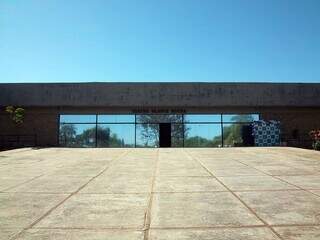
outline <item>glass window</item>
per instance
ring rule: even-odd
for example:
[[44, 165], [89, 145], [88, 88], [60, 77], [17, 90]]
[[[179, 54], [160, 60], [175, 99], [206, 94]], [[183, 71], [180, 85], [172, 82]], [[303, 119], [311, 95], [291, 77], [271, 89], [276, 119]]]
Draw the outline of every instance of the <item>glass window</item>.
[[222, 147], [222, 143], [221, 124], [185, 124], [185, 141], [184, 146], [187, 147]]
[[136, 118], [137, 123], [182, 123], [182, 119], [183, 119], [182, 115], [178, 115], [174, 114], [170, 115], [170, 114], [148, 114], [144, 115], [137, 115]]
[[135, 121], [135, 115], [115, 115], [109, 114], [111, 115], [98, 115], [98, 123], [134, 123]]
[[135, 141], [135, 125], [133, 124], [99, 124], [97, 128], [97, 146], [100, 147], [134, 147]]
[[206, 123], [211, 122], [221, 122], [221, 114], [188, 114], [184, 116], [184, 121], [187, 122], [196, 122], [194, 123], [202, 122]]
[[96, 121], [96, 115], [60, 115], [60, 123], [95, 123]]
[[158, 147], [159, 145], [159, 124], [136, 124], [136, 146], [139, 147]]
[[223, 124], [223, 142], [225, 147], [249, 146], [253, 146], [254, 142], [254, 140], [252, 134], [252, 129], [250, 124], [244, 124], [235, 123], [231, 124]]
[[185, 129], [183, 124], [171, 124], [171, 146], [174, 147], [183, 147], [183, 143], [184, 129]]
[[250, 122], [259, 120], [259, 114], [222, 114], [223, 122]]
[[96, 135], [96, 125], [94, 124], [60, 124], [59, 138], [60, 144], [61, 146], [70, 147], [95, 147]]
[[[253, 140], [250, 123], [259, 119], [259, 114], [188, 114], [184, 115], [180, 114], [142, 114], [138, 115], [130, 114], [103, 114], [99, 115], [79, 114], [62, 114], [60, 117], [59, 142], [61, 146], [72, 147], [135, 147], [159, 147], [159, 123], [171, 123], [171, 147], [221, 147], [223, 145], [227, 147], [236, 146], [249, 146], [253, 145]], [[221, 131], [223, 127], [223, 137]], [[98, 125], [95, 124], [98, 119]], [[223, 121], [221, 122], [221, 116]]]

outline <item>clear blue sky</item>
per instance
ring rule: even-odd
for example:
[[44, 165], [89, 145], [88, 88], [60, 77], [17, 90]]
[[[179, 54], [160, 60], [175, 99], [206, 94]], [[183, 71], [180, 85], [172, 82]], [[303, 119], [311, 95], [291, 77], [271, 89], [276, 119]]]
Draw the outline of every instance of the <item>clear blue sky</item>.
[[320, 0], [315, 0], [0, 0], [0, 82], [46, 82], [111, 81], [236, 81], [320, 82]]

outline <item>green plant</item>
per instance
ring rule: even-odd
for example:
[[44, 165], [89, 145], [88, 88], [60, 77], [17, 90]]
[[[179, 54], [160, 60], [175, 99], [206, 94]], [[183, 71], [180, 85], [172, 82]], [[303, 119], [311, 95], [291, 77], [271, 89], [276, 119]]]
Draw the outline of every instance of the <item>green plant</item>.
[[10, 117], [15, 124], [22, 124], [24, 120], [25, 114], [25, 110], [23, 108], [19, 107], [16, 108], [12, 106], [7, 106], [5, 111], [10, 114]]
[[320, 130], [312, 130], [309, 134], [313, 141], [313, 144], [312, 145], [314, 149], [319, 151], [320, 149]]
[[313, 143], [313, 148], [316, 150], [320, 151], [320, 141], [317, 141]]

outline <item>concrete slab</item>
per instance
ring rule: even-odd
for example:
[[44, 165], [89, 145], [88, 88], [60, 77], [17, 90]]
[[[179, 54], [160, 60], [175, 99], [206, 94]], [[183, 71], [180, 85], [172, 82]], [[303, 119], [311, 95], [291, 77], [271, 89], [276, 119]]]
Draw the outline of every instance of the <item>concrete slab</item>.
[[78, 194], [73, 196], [66, 202], [55, 210], [48, 216], [37, 224], [36, 227], [55, 228], [129, 228], [142, 229], [144, 225], [144, 219], [147, 208], [149, 196], [146, 194], [101, 194]]
[[223, 191], [227, 191], [217, 180], [212, 177], [172, 177], [168, 176], [166, 177], [160, 177], [156, 178], [155, 182], [154, 191], [159, 193], [164, 192], [204, 192]]
[[15, 187], [32, 180], [35, 178], [33, 177], [0, 177], [0, 192], [11, 188]]
[[93, 181], [88, 184], [84, 189], [82, 189], [81, 193], [150, 193], [151, 191], [152, 180], [151, 176], [142, 176], [138, 175], [136, 176], [132, 174], [128, 175], [109, 175], [105, 174], [100, 176]]
[[16, 229], [12, 228], [10, 229], [6, 229], [0, 228], [0, 240], [7, 240], [11, 238], [16, 234], [20, 232], [23, 229]]
[[320, 174], [318, 175], [312, 175], [294, 176], [279, 176], [279, 178], [284, 180], [290, 183], [300, 187], [304, 189], [319, 189], [320, 191]]
[[230, 193], [226, 192], [214, 192], [210, 193], [182, 193], [160, 194], [155, 194], [154, 196], [151, 217], [151, 227], [169, 228], [172, 227], [207, 227], [230, 226], [262, 225], [262, 222], [260, 221]]
[[257, 190], [283, 190], [288, 189], [286, 190], [295, 189], [300, 189], [296, 187], [281, 181], [270, 176], [237, 176], [235, 177], [218, 177], [218, 179], [222, 181], [227, 187], [233, 191]]
[[314, 194], [319, 196], [320, 198], [320, 190], [308, 190]]
[[210, 176], [210, 174], [204, 169], [200, 167], [200, 165], [196, 167], [193, 167], [193, 166], [186, 168], [188, 167], [178, 167], [180, 166], [172, 167], [159, 167], [157, 170], [157, 176], [190, 176], [188, 177], [197, 176]]
[[205, 165], [212, 173], [213, 175], [218, 176], [258, 176], [265, 175], [265, 174], [253, 168], [244, 166], [242, 165], [239, 167], [231, 167], [219, 166]]
[[[265, 240], [314, 240], [319, 238], [320, 216], [320, 155], [314, 151], [290, 148], [262, 148], [186, 149], [83, 149], [50, 148], [38, 150], [28, 149], [0, 153], [0, 240], [7, 239], [16, 240], [15, 234], [26, 228], [17, 239], [46, 239], [50, 240], [75, 239], [121, 239], [145, 240], [180, 239], [208, 239], [228, 240], [232, 239]], [[79, 187], [88, 184], [78, 192]], [[307, 190], [301, 190], [294, 185]]]
[[320, 239], [320, 226], [293, 226], [291, 227], [275, 227], [275, 229], [280, 235], [283, 239], [288, 240], [316, 240]]
[[40, 177], [20, 186], [12, 188], [6, 192], [14, 192], [39, 193], [71, 193], [76, 191], [77, 190], [91, 179], [91, 177], [81, 176], [54, 176], [50, 175], [48, 176], [44, 176]]
[[258, 228], [253, 228], [219, 229], [183, 229], [175, 230], [177, 229], [167, 230], [151, 230], [149, 239], [152, 240], [193, 240], [197, 239], [202, 240], [258, 240], [280, 240], [270, 229], [266, 228]]
[[278, 191], [256, 192], [241, 192], [237, 193], [244, 202], [250, 207], [263, 219], [267, 222], [272, 225], [283, 224], [320, 224], [320, 198], [312, 194], [302, 190], [300, 191]]
[[108, 162], [107, 164], [103, 162], [95, 162], [89, 163], [85, 162], [87, 163], [80, 163], [82, 164], [77, 163], [70, 165], [63, 165], [61, 166], [53, 172], [52, 173], [53, 175], [60, 176], [60, 175], [65, 176], [63, 175], [72, 176], [94, 176], [108, 167]]
[[[38, 164], [34, 164], [26, 165], [22, 164], [17, 166], [13, 165], [5, 165], [0, 167], [0, 176], [4, 178], [22, 178], [31, 177], [29, 178], [36, 177], [42, 175], [48, 171], [49, 170], [43, 169], [43, 165]], [[49, 171], [52, 171], [50, 168]]]
[[49, 210], [55, 206], [60, 202], [68, 196], [65, 194], [40, 194], [14, 193], [0, 193], [0, 218], [1, 228], [23, 228], [27, 226], [35, 221], [42, 216]]
[[148, 165], [144, 167], [145, 166], [132, 166], [131, 164], [129, 165], [117, 164], [115, 165], [110, 167], [106, 173], [103, 175], [106, 175], [111, 176], [111, 175], [115, 176], [124, 175], [129, 176], [151, 177], [153, 174], [155, 166], [150, 166]]
[[[206, 159], [208, 158], [202, 159], [200, 156], [201, 163], [203, 163], [206, 167], [214, 169], [219, 169], [232, 168], [236, 169], [237, 168], [245, 167], [246, 166], [238, 161], [233, 160], [225, 156], [223, 157], [220, 158], [222, 159], [216, 159], [216, 157], [212, 158], [214, 159]], [[227, 161], [225, 160], [228, 159]]]
[[51, 240], [144, 240], [144, 232], [132, 231], [106, 230], [70, 229], [32, 229], [24, 232], [21, 236], [16, 239], [19, 240], [42, 240], [46, 239]]
[[317, 171], [312, 171], [309, 169], [303, 169], [296, 167], [289, 166], [273, 165], [269, 166], [262, 165], [264, 166], [256, 166], [255, 168], [265, 173], [270, 175], [281, 176], [300, 175], [308, 175], [317, 174]]

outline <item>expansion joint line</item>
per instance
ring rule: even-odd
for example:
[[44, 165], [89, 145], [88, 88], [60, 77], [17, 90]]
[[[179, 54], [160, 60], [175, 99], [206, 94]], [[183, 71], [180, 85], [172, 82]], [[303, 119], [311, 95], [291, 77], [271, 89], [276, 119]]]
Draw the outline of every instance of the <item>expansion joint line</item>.
[[124, 152], [112, 159], [108, 166], [107, 166], [103, 169], [96, 175], [91, 178], [85, 183], [81, 186], [75, 191], [70, 194], [60, 202], [46, 212], [39, 218], [26, 227], [24, 228], [19, 232], [11, 237], [9, 240], [14, 240], [21, 236], [23, 232], [30, 229], [50, 214], [56, 209], [63, 204], [69, 199], [73, 196], [78, 193], [84, 188], [91, 182], [98, 177], [108, 170], [112, 165], [115, 161], [125, 156], [130, 152], [133, 150], [127, 150]]
[[184, 149], [185, 154], [190, 158], [198, 162], [209, 174], [223, 186], [227, 189], [229, 193], [230, 193], [239, 200], [242, 204], [243, 205], [258, 219], [268, 228], [276, 235], [279, 239], [284, 240], [273, 228], [271, 225], [270, 225], [264, 220], [249, 206], [234, 192], [228, 187], [219, 179], [196, 157], [192, 156], [192, 154], [191, 154], [185, 150]]
[[154, 189], [155, 182], [158, 166], [160, 155], [159, 149], [157, 149], [156, 156], [155, 165], [154, 170], [152, 176], [152, 180], [150, 190], [150, 194], [147, 209], [145, 214], [144, 229], [143, 228], [144, 234], [144, 240], [148, 240], [149, 239], [151, 219], [151, 214], [153, 201]]

